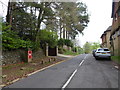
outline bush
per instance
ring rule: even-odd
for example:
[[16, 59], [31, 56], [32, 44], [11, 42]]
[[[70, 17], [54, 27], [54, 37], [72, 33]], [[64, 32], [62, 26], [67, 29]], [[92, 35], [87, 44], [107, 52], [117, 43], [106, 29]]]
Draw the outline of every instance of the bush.
[[58, 53], [63, 54], [64, 52], [62, 47], [58, 47]]
[[65, 46], [65, 39], [62, 39], [62, 38], [58, 40], [58, 46], [63, 47], [64, 44]]
[[2, 44], [3, 50], [13, 50], [21, 48], [27, 49], [28, 48], [32, 48], [32, 46], [33, 46], [31, 41], [30, 40], [26, 41], [25, 41], [21, 39], [20, 38], [15, 31], [9, 30], [9, 27], [11, 26], [3, 26], [2, 30], [3, 28], [2, 35]]
[[57, 44], [58, 38], [57, 33], [48, 31], [49, 30], [42, 30], [41, 29], [40, 34], [39, 36], [41, 45], [44, 47], [47, 42], [49, 46], [53, 48], [53, 47], [57, 46]]
[[73, 44], [71, 40], [67, 39], [64, 40], [66, 41], [64, 41], [66, 46], [71, 47], [73, 47]]
[[69, 47], [73, 47], [73, 44], [71, 40], [67, 39], [62, 39], [62, 38], [58, 40], [58, 46], [64, 47], [63, 46], [65, 45]]

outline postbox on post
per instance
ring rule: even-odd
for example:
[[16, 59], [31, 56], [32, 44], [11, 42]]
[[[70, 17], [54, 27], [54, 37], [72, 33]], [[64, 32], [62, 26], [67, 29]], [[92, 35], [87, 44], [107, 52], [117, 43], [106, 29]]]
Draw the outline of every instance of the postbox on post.
[[28, 50], [28, 62], [31, 62], [32, 60], [32, 52], [29, 48]]

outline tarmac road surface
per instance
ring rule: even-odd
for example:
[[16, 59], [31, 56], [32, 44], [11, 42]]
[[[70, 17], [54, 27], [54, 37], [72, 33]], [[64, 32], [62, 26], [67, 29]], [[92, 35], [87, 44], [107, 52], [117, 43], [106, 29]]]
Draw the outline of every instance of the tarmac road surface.
[[81, 55], [80, 55], [71, 59], [61, 63], [53, 66], [49, 68], [34, 74], [26, 78], [22, 79], [19, 81], [15, 82], [15, 83], [10, 85], [4, 88], [62, 88], [63, 90], [66, 88], [118, 88], [118, 70], [113, 67], [112, 61], [106, 60], [95, 60], [95, 58], [91, 55], [93, 54], [83, 54]]

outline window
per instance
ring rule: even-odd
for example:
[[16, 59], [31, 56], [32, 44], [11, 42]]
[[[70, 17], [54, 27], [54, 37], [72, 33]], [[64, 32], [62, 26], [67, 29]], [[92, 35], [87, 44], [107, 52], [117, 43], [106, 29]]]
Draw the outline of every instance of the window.
[[118, 15], [120, 18], [120, 6], [118, 9]]
[[115, 17], [115, 21], [117, 21], [117, 15], [116, 13], [114, 19]]
[[119, 37], [120, 35], [120, 30], [119, 28], [118, 35]]
[[98, 49], [98, 51], [103, 51], [103, 49]]
[[104, 51], [110, 51], [108, 49], [104, 49]]

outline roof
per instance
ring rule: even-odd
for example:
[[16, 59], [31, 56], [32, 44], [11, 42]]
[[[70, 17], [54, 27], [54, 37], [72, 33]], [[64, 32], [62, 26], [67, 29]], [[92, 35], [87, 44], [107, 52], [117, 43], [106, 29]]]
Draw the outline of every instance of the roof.
[[113, 26], [109, 26], [106, 31], [103, 31], [105, 32], [101, 35], [100, 39], [101, 38], [105, 35], [107, 34], [105, 33], [111, 31], [112, 27]]
[[107, 34], [105, 33], [103, 33], [100, 38], [101, 38], [105, 35]]
[[112, 2], [112, 11], [111, 18], [113, 18], [114, 14], [115, 2]]
[[105, 32], [110, 31], [111, 31], [112, 27], [113, 26], [109, 26]]

